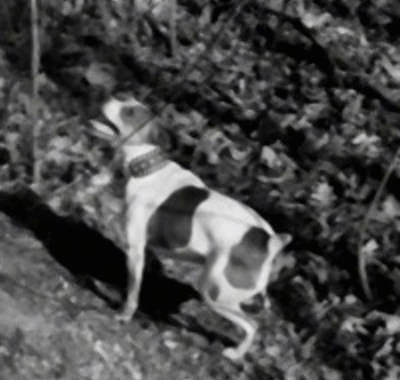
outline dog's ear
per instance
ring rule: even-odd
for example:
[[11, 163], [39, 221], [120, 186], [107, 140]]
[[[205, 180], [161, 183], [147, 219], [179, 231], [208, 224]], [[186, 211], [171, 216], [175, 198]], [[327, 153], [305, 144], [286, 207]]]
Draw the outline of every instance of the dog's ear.
[[289, 234], [285, 233], [280, 233], [282, 234], [278, 234], [272, 235], [269, 241], [268, 247], [269, 253], [274, 255], [281, 251], [287, 245], [291, 242], [292, 238], [293, 237]]
[[282, 247], [283, 249], [286, 246], [291, 243], [292, 239], [292, 235], [287, 233], [279, 233], [281, 234], [277, 234], [277, 235], [281, 241]]

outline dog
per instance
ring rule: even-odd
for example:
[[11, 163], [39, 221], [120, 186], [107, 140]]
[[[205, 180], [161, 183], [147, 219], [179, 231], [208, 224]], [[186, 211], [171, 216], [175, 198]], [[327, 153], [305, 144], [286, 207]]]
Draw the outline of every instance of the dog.
[[245, 336], [238, 346], [224, 349], [223, 355], [233, 361], [242, 358], [250, 348], [256, 332], [256, 322], [244, 313], [240, 305], [260, 293], [265, 297], [269, 275], [274, 258], [291, 240], [291, 234], [276, 234], [271, 226], [251, 208], [229, 197], [208, 188], [198, 176], [169, 159], [159, 146], [155, 145], [160, 128], [149, 108], [134, 98], [126, 96], [122, 98], [110, 97], [102, 106], [102, 116], [91, 123], [98, 135], [117, 142], [123, 152], [124, 169], [128, 176], [125, 198], [126, 206], [126, 218], [128, 281], [127, 297], [118, 319], [124, 322], [130, 321], [138, 306], [138, 299], [141, 286], [145, 252], [147, 248], [176, 259], [202, 263], [204, 267], [198, 283], [198, 290], [211, 309], [245, 331]]

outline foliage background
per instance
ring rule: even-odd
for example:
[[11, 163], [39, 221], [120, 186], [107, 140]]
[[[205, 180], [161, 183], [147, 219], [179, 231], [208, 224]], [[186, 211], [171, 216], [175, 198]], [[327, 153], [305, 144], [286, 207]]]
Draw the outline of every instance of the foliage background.
[[[133, 324], [137, 340], [154, 349], [150, 358], [131, 342], [121, 342], [116, 324], [100, 333], [112, 316], [89, 315], [78, 323], [94, 322], [89, 334], [100, 334], [100, 345], [116, 344], [104, 350], [102, 365], [92, 358], [87, 362], [91, 378], [105, 378], [119, 366], [131, 368], [137, 377], [156, 378], [167, 372], [179, 379], [194, 373], [211, 378], [237, 376], [245, 378], [320, 379], [397, 379], [400, 371], [398, 362], [400, 323], [398, 312], [400, 262], [397, 254], [400, 210], [398, 195], [400, 172], [397, 160], [399, 111], [400, 55], [398, 48], [400, 15], [395, 1], [313, 1], [291, 0], [213, 1], [179, 0], [171, 23], [171, 2], [69, 0], [56, 2], [45, 0], [39, 1], [41, 68], [36, 78], [40, 87], [39, 98], [33, 99], [39, 110], [37, 156], [32, 160], [30, 132], [32, 128], [30, 9], [25, 1], [2, 1], [0, 44], [0, 178], [2, 193], [10, 192], [16, 182], [31, 184], [33, 165], [40, 165], [40, 182], [33, 187], [56, 212], [82, 219], [124, 247], [120, 212], [123, 177], [103, 188], [102, 181], [111, 175], [112, 148], [91, 136], [87, 120], [97, 114], [100, 100], [115, 91], [129, 90], [152, 107], [165, 132], [164, 148], [180, 163], [199, 174], [210, 186], [248, 203], [269, 220], [278, 231], [289, 231], [295, 239], [289, 250], [276, 263], [276, 273], [270, 287], [273, 310], [257, 317], [262, 326], [261, 336], [241, 372], [229, 363], [215, 364], [200, 334], [175, 331], [171, 326], [152, 325], [141, 332], [139, 322]], [[0, 340], [0, 359], [8, 363], [3, 371], [11, 378], [24, 378], [21, 368], [29, 368], [29, 360], [22, 342], [20, 357], [11, 351], [14, 330]], [[360, 256], [365, 260], [373, 299], [366, 299], [359, 278]], [[391, 163], [394, 168], [379, 199], [373, 199]], [[188, 310], [205, 322], [212, 318], [196, 304]], [[82, 369], [70, 352], [63, 359], [82, 376]], [[66, 299], [81, 296], [78, 287], [62, 295]], [[4, 264], [1, 273], [11, 278], [19, 275]], [[65, 367], [58, 378], [68, 378], [71, 372]], [[33, 284], [40, 279], [29, 272], [28, 278]], [[38, 352], [40, 359], [48, 348], [45, 344]], [[126, 351], [133, 352], [135, 360], [125, 357]], [[67, 326], [77, 332], [76, 320]]]

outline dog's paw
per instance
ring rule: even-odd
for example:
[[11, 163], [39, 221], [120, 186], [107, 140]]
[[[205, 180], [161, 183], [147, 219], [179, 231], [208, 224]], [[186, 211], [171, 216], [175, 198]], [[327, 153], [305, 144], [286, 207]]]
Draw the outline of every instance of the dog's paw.
[[121, 323], [125, 323], [123, 324], [129, 323], [132, 319], [136, 311], [136, 307], [132, 308], [131, 306], [130, 308], [126, 308], [124, 309], [116, 315], [116, 320]]
[[131, 316], [124, 313], [120, 313], [116, 315], [115, 319], [120, 323], [126, 324], [130, 322], [132, 318], [131, 317]]
[[223, 356], [232, 361], [237, 361], [243, 358], [244, 353], [234, 348], [228, 348], [223, 351]]
[[265, 310], [270, 310], [271, 308], [271, 302], [269, 298], [267, 296], [264, 300], [263, 306]]

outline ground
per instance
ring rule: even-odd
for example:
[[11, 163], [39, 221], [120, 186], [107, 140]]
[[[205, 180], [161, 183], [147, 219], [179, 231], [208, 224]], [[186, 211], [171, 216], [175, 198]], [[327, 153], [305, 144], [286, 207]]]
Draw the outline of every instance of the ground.
[[[270, 327], [264, 326], [248, 359], [244, 363], [234, 364], [220, 356], [225, 343], [223, 338], [229, 330], [232, 339], [237, 339], [238, 334], [222, 321], [216, 322], [213, 313], [192, 300], [183, 309], [206, 326], [213, 326], [215, 334], [208, 337], [172, 322], [152, 321], [144, 312], [139, 312], [130, 324], [122, 325], [115, 320], [116, 312], [94, 294], [78, 284], [71, 275], [51, 257], [41, 243], [28, 231], [2, 216], [0, 221], [3, 234], [0, 243], [1, 258], [0, 265], [0, 301], [2, 306], [0, 310], [0, 378], [9, 379], [159, 379], [171, 378], [180, 379], [225, 379], [233, 377], [244, 379], [256, 378], [257, 374], [269, 376], [265, 371], [273, 362], [273, 358], [280, 350]], [[277, 328], [284, 331], [273, 312], [268, 310], [263, 317]], [[265, 350], [266, 356], [254, 354], [255, 348]], [[217, 329], [224, 327], [222, 334]]]

